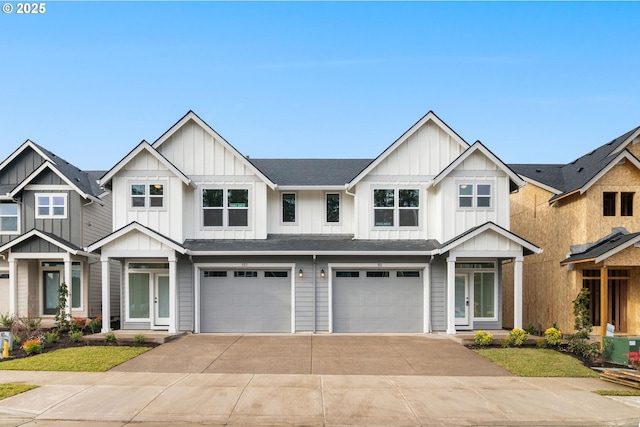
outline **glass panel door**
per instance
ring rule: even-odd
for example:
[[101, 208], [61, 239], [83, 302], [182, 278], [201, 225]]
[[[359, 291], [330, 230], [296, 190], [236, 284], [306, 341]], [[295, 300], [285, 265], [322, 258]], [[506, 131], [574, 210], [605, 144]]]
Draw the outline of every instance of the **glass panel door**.
[[469, 296], [468, 275], [464, 274], [457, 274], [455, 277], [455, 325], [469, 325]]
[[155, 312], [155, 325], [168, 325], [170, 316], [169, 287], [169, 275], [157, 275], [155, 283], [155, 296], [154, 300]]
[[43, 271], [43, 315], [54, 315], [57, 313], [58, 297], [58, 291], [60, 283], [60, 271]]

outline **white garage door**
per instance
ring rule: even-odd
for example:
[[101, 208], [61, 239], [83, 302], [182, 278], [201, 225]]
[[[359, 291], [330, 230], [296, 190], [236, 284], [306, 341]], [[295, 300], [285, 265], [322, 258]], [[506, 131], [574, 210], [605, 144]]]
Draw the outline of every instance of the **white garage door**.
[[332, 300], [333, 304], [333, 332], [371, 332], [420, 333], [424, 331], [423, 322], [424, 313], [423, 304], [423, 287], [422, 270], [375, 270], [371, 271], [363, 270], [356, 270], [342, 271], [338, 270], [333, 272]]
[[200, 300], [201, 308], [200, 332], [291, 332], [291, 270], [206, 270], [201, 273]]

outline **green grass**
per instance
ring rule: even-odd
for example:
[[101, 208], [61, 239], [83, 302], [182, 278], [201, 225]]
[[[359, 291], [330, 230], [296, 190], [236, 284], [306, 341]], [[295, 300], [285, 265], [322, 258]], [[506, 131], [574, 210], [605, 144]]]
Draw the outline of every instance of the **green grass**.
[[149, 350], [149, 347], [103, 346], [87, 346], [62, 349], [25, 358], [0, 362], [0, 370], [54, 371], [97, 372], [104, 372]]
[[600, 375], [591, 369], [586, 367], [578, 360], [568, 355], [550, 349], [528, 348], [489, 348], [485, 349], [474, 350], [480, 355], [499, 365], [515, 375], [525, 377], [592, 377], [596, 378]]
[[640, 390], [596, 390], [595, 393], [600, 395], [603, 396], [640, 396]]
[[38, 386], [34, 385], [18, 384], [0, 384], [0, 400], [19, 394], [38, 387]]

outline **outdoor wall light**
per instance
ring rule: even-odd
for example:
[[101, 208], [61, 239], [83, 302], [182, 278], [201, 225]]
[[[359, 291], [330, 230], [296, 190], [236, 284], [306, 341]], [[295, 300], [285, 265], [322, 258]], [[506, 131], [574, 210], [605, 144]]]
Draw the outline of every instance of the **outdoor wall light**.
[[301, 278], [303, 278], [304, 274], [303, 276], [303, 270], [301, 269], [299, 269], [298, 276]]
[[325, 270], [323, 269], [321, 269], [320, 276], [321, 278], [325, 278]]

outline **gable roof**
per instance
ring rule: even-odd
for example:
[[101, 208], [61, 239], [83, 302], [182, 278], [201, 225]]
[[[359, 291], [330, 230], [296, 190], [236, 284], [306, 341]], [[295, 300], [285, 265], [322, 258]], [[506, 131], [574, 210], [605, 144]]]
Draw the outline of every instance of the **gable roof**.
[[555, 190], [550, 202], [556, 201], [571, 194], [578, 192], [583, 193], [613, 167], [621, 161], [625, 160], [630, 162], [640, 169], [640, 161], [625, 148], [640, 136], [640, 126], [639, 126], [616, 138], [568, 164], [510, 164], [511, 167], [528, 181], [545, 185], [547, 190]]
[[76, 191], [85, 198], [97, 199], [104, 191], [97, 183], [94, 176], [82, 170], [43, 147], [28, 139], [0, 164], [0, 170], [8, 165], [27, 149], [31, 149], [44, 159], [44, 163], [31, 173], [18, 185], [3, 185], [0, 191], [4, 194], [9, 194], [13, 197], [18, 192], [38, 176], [41, 171], [48, 168], [56, 174]]
[[89, 256], [90, 254], [86, 252], [81, 248], [54, 234], [36, 229], [33, 229], [28, 232], [17, 237], [6, 243], [0, 247], [0, 253], [4, 252], [21, 243], [35, 237], [42, 239], [56, 246], [73, 255], [82, 255]]
[[516, 243], [523, 247], [523, 254], [525, 255], [542, 253], [542, 249], [530, 242], [502, 227], [490, 221], [472, 228], [457, 236], [442, 244], [440, 248], [440, 254], [443, 254], [473, 238], [489, 230], [491, 230]]
[[375, 159], [350, 182], [348, 188], [352, 188], [354, 186], [385, 159], [421, 127], [430, 121], [432, 121], [447, 132], [452, 139], [465, 149], [469, 147], [468, 143], [443, 121], [432, 111], [430, 111], [404, 133]]
[[560, 262], [561, 266], [586, 262], [590, 262], [599, 263], [619, 252], [633, 245], [637, 245], [640, 241], [640, 232], [633, 233], [629, 233], [624, 229], [614, 229], [612, 233], [594, 243], [585, 245], [586, 246], [583, 250], [579, 250], [571, 254], [565, 259]]
[[252, 163], [266, 175], [269, 179], [280, 187], [285, 186], [343, 187], [371, 163], [372, 159], [249, 159]]
[[165, 166], [168, 170], [172, 172], [186, 185], [194, 185], [189, 177], [188, 177], [183, 173], [161, 154], [156, 150], [147, 142], [144, 140], [139, 144], [122, 159], [100, 179], [100, 184], [103, 185], [107, 184], [120, 170], [140, 153], [145, 152], [151, 155], [160, 163]]
[[164, 133], [154, 142], [151, 144], [154, 149], [157, 149], [173, 135], [180, 128], [190, 121], [194, 122], [207, 132], [211, 136], [222, 144], [227, 149], [231, 151], [237, 159], [253, 172], [271, 188], [275, 189], [276, 185], [255, 166], [233, 146], [228, 142], [194, 112], [190, 109], [184, 116]]
[[509, 167], [504, 163], [479, 141], [476, 141], [473, 145], [466, 150], [436, 176], [432, 181], [432, 185], [436, 185], [440, 182], [475, 152], [480, 152], [494, 163], [500, 169], [507, 174], [512, 182], [519, 187], [523, 186], [525, 183], [523, 179]]
[[139, 223], [134, 221], [91, 244], [86, 249], [87, 252], [93, 252], [99, 249], [103, 246], [133, 231], [137, 231], [165, 245], [182, 254], [186, 254], [186, 249], [181, 244], [170, 238], [165, 236], [158, 232]]

